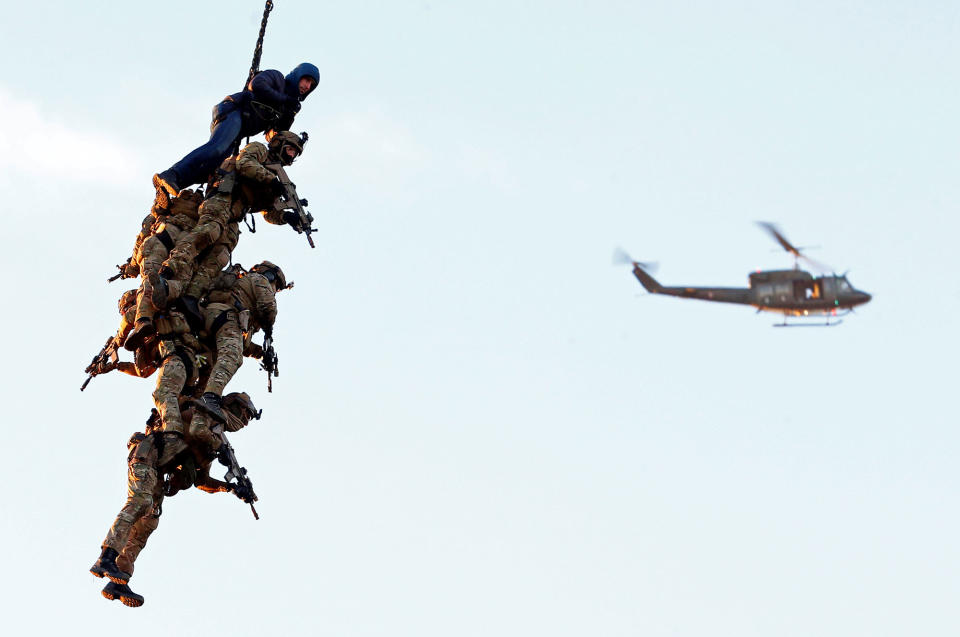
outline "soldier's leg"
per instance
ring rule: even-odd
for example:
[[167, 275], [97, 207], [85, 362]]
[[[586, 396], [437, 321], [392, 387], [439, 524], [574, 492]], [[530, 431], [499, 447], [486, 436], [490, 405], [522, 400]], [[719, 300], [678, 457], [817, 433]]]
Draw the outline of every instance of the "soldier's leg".
[[[154, 403], [161, 416], [164, 448], [163, 453], [159, 460], [159, 467], [167, 464], [187, 448], [184, 439], [185, 429], [180, 410], [178, 399], [187, 381], [187, 373], [185, 363], [176, 355], [165, 357], [158, 373], [157, 385], [153, 394]], [[165, 352], [165, 348], [160, 351]]]
[[242, 364], [243, 336], [237, 321], [237, 313], [230, 311], [226, 321], [215, 335], [216, 351], [216, 359], [211, 371], [210, 376], [204, 391], [221, 396], [225, 387]]
[[160, 517], [159, 513], [163, 498], [162, 489], [154, 492], [154, 501], [152, 509], [138, 519], [131, 529], [126, 542], [116, 561], [119, 568], [132, 576], [135, 569], [135, 561], [145, 546], [151, 534], [157, 529]]
[[158, 373], [157, 384], [153, 396], [155, 405], [160, 414], [162, 422], [162, 431], [166, 433], [171, 432], [183, 434], [184, 428], [179, 407], [178, 398], [185, 385], [187, 378], [186, 368], [179, 356], [173, 355], [165, 358]]
[[156, 311], [153, 302], [153, 295], [149, 285], [149, 278], [156, 275], [182, 231], [176, 225], [166, 224], [161, 227], [159, 232], [146, 239], [141, 246], [140, 251], [141, 258], [140, 263], [142, 280], [138, 293], [135, 325], [123, 346], [129, 351], [134, 351], [143, 344], [146, 339], [157, 332], [151, 323]]
[[129, 579], [129, 572], [120, 567], [115, 561], [124, 549], [130, 536], [133, 527], [139, 519], [152, 512], [154, 504], [153, 494], [157, 488], [158, 476], [155, 466], [140, 462], [130, 463], [128, 471], [128, 495], [127, 500], [108, 532], [102, 544], [103, 553], [90, 572], [99, 577], [107, 576], [113, 581], [123, 584]]
[[200, 258], [195, 272], [186, 289], [185, 296], [199, 299], [209, 290], [213, 282], [222, 270], [229, 264], [231, 254], [238, 242], [239, 236], [238, 223], [231, 222], [224, 230], [219, 240]]
[[164, 266], [173, 272], [173, 276], [166, 277], [189, 281], [193, 273], [197, 256], [203, 250], [217, 241], [230, 218], [230, 197], [223, 195], [217, 195], [203, 202], [199, 209], [200, 215], [197, 225], [190, 231], [179, 238]]
[[[222, 423], [226, 420], [221, 408], [220, 401], [224, 388], [242, 364], [243, 335], [237, 320], [237, 312], [233, 310], [226, 310], [215, 316], [209, 306], [208, 311], [207, 331], [212, 333], [217, 325], [222, 322], [215, 334], [216, 358], [200, 400], [195, 403], [198, 408]], [[192, 427], [199, 428], [201, 424], [192, 425]], [[218, 320], [221, 315], [225, 319]]]

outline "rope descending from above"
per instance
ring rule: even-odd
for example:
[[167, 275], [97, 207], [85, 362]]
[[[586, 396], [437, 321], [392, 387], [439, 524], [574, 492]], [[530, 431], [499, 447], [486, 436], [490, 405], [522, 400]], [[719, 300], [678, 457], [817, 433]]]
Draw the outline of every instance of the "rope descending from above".
[[243, 88], [246, 89], [249, 83], [258, 72], [262, 53], [262, 47], [269, 15], [273, 8], [273, 0], [266, 0], [261, 25], [248, 76]]

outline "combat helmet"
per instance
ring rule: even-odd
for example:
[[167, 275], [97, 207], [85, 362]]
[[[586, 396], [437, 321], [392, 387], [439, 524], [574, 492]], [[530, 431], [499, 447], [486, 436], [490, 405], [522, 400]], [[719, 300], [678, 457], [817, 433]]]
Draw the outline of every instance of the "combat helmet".
[[[289, 165], [298, 157], [303, 153], [306, 136], [301, 137], [290, 131], [279, 131], [270, 136], [269, 143], [269, 150], [275, 155], [279, 157], [282, 164]], [[297, 154], [292, 158], [288, 157], [285, 151], [287, 147], [293, 147]]]
[[259, 419], [262, 413], [256, 409], [249, 395], [244, 392], [233, 392], [222, 397], [222, 406], [227, 417], [227, 421], [225, 427], [228, 431], [234, 432], [247, 425], [251, 419]]
[[132, 289], [123, 293], [118, 302], [118, 307], [120, 314], [124, 314], [127, 310], [136, 305], [138, 290], [136, 289]]
[[288, 286], [286, 277], [280, 267], [268, 261], [264, 261], [250, 268], [250, 272], [255, 272], [264, 276], [272, 283], [277, 291], [292, 287], [292, 283]]

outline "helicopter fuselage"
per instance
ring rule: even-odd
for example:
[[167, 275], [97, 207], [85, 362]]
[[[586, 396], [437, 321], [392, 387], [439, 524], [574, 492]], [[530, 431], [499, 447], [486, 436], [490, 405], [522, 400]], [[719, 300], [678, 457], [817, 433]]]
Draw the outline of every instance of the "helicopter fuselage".
[[824, 314], [829, 315], [866, 303], [871, 299], [871, 295], [853, 288], [844, 275], [829, 275], [815, 277], [808, 272], [799, 269], [759, 271], [749, 274], [749, 288], [678, 286], [663, 286], [638, 264], [634, 263], [633, 273], [646, 290], [652, 293], [718, 302], [751, 305], [759, 310], [795, 316], [803, 316]]

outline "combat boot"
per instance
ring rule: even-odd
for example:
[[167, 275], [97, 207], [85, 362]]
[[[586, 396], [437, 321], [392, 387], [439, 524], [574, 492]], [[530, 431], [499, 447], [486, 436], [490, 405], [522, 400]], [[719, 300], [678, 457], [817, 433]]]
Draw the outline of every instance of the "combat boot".
[[156, 334], [156, 329], [151, 318], [143, 317], [136, 321], [135, 325], [123, 343], [123, 347], [128, 351], [135, 351], [144, 344], [148, 338]]
[[99, 558], [89, 570], [95, 576], [99, 578], [107, 577], [113, 582], [120, 584], [126, 584], [130, 578], [130, 574], [119, 570], [115, 561], [119, 554], [116, 550], [108, 547], [104, 547]]
[[106, 599], [111, 600], [119, 599], [125, 605], [129, 607], [139, 607], [143, 605], [144, 601], [144, 597], [132, 591], [127, 584], [120, 584], [110, 581], [102, 590], [102, 594]]
[[177, 175], [171, 168], [160, 173], [154, 175], [152, 179], [154, 186], [158, 192], [165, 191], [171, 197], [176, 197], [180, 191], [180, 187], [177, 183]]
[[144, 297], [148, 299], [153, 307], [159, 312], [166, 308], [169, 294], [169, 287], [166, 279], [156, 272], [150, 272], [143, 283], [144, 291]]
[[188, 448], [181, 433], [177, 432], [164, 432], [162, 440], [163, 448], [163, 452], [158, 461], [158, 467], [164, 467], [172, 462], [177, 456]]
[[222, 424], [226, 424], [226, 418], [221, 407], [221, 397], [211, 392], [204, 392], [200, 399], [192, 401], [197, 408], [210, 416]]

